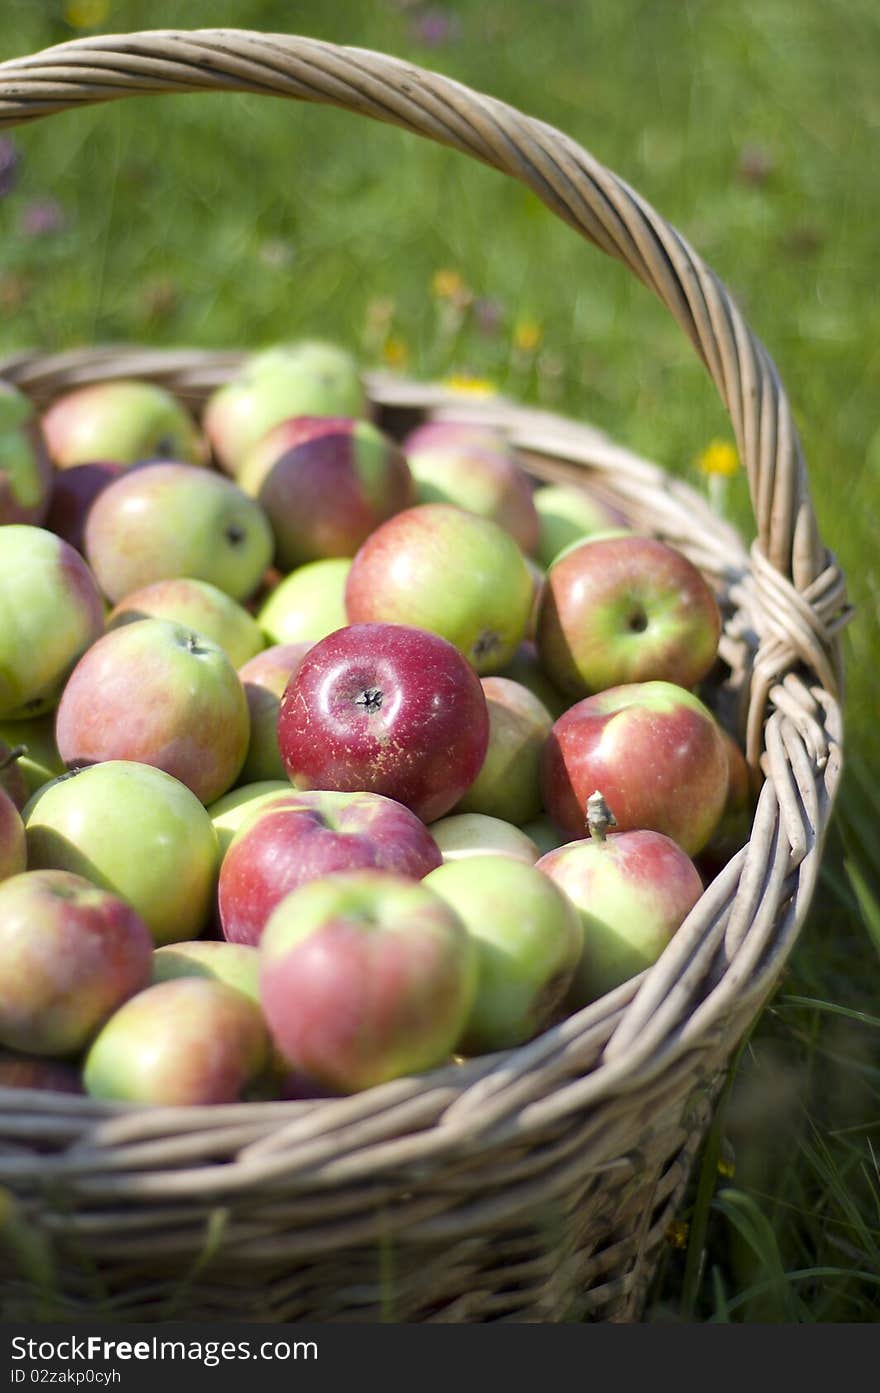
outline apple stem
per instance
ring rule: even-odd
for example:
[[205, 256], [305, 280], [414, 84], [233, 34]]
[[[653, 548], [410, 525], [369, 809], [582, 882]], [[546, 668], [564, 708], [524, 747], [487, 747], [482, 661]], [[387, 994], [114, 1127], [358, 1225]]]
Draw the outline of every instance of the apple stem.
[[587, 799], [587, 827], [591, 839], [601, 844], [605, 842], [608, 829], [617, 826], [617, 822], [602, 793], [597, 790]]
[[22, 743], [9, 750], [7, 754], [0, 759], [0, 772], [14, 763], [20, 758], [24, 756], [28, 753], [28, 747]]

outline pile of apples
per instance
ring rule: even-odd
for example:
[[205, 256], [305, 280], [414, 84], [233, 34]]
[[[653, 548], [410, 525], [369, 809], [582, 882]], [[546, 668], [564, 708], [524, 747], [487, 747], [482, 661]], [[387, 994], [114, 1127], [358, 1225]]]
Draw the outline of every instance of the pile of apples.
[[502, 432], [461, 421], [427, 421], [395, 441], [372, 419], [357, 361], [337, 345], [303, 342], [258, 353], [195, 414], [158, 384], [119, 380], [65, 391], [40, 416], [23, 392], [0, 382], [0, 1084], [72, 1090], [143, 1105], [340, 1095], [470, 1056], [514, 1047], [651, 966], [715, 873], [747, 836], [753, 803], [744, 756], [697, 693], [716, 666], [721, 619], [706, 578], [678, 550], [632, 529], [585, 488], [534, 484]]

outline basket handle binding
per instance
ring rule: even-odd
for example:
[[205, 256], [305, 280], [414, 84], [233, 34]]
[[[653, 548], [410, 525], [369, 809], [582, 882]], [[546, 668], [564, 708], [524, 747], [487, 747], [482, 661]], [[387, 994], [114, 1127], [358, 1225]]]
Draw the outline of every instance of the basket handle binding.
[[838, 632], [847, 613], [842, 575], [820, 540], [796, 427], [774, 364], [721, 283], [676, 230], [623, 181], [562, 132], [507, 105], [442, 76], [379, 53], [296, 36], [220, 29], [187, 31], [167, 30], [77, 39], [0, 65], [0, 130], [67, 109], [135, 95], [215, 90], [245, 91], [337, 106], [400, 127], [458, 150], [518, 180], [583, 237], [625, 265], [660, 299], [686, 334], [711, 377], [730, 416], [748, 480], [757, 527], [750, 584], [764, 616], [751, 690], [748, 739], [750, 759], [757, 763], [765, 706], [786, 672], [801, 661], [832, 695], [841, 691], [842, 666]]

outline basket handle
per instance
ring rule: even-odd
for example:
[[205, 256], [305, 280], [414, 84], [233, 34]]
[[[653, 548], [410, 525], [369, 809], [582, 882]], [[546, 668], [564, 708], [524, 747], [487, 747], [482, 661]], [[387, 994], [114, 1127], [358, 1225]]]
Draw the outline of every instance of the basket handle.
[[729, 414], [748, 479], [757, 528], [753, 584], [768, 614], [795, 611], [803, 622], [761, 634], [764, 694], [793, 661], [802, 660], [832, 694], [840, 691], [841, 661], [837, 635], [845, 607], [842, 578], [834, 560], [820, 543], [801, 447], [788, 401], [767, 351], [748, 327], [725, 287], [675, 230], [630, 187], [559, 130], [450, 79], [386, 55], [297, 36], [221, 29], [188, 31], [170, 30], [80, 38], [0, 65], [0, 129], [67, 109], [137, 95], [215, 90], [245, 91], [337, 106], [400, 127], [456, 149], [517, 179], [586, 239], [624, 264], [659, 297], [683, 330], [708, 371]]

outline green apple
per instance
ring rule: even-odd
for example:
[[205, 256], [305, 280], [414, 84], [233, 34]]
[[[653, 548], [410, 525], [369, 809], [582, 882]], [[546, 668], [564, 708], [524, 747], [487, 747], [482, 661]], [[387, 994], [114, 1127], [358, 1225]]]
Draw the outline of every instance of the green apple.
[[283, 780], [266, 780], [239, 786], [229, 791], [209, 806], [207, 810], [216, 833], [219, 858], [223, 857], [236, 833], [264, 803], [279, 795], [283, 798], [291, 794], [291, 785], [287, 778]]
[[281, 644], [266, 647], [237, 670], [246, 696], [250, 719], [250, 738], [246, 757], [238, 778], [238, 783], [244, 785], [266, 780], [288, 778], [278, 744], [278, 717], [281, 700], [288, 685], [312, 645], [311, 641]]
[[346, 609], [350, 624], [383, 622], [425, 629], [452, 642], [481, 676], [496, 673], [509, 662], [526, 632], [533, 601], [533, 579], [523, 553], [507, 532], [495, 523], [446, 503], [420, 505], [400, 512], [376, 529], [356, 554], [346, 583]]
[[145, 586], [162, 579], [188, 577], [211, 582], [235, 600], [246, 600], [255, 592], [272, 559], [274, 544], [270, 525], [258, 503], [217, 472], [181, 463], [152, 463], [127, 471], [101, 491], [89, 511], [84, 534], [85, 553], [102, 590], [113, 604]]
[[12, 523], [42, 525], [47, 515], [53, 480], [53, 471], [33, 405], [25, 394], [9, 383], [0, 380], [0, 525]]
[[318, 640], [346, 625], [348, 621], [345, 604], [345, 587], [352, 563], [349, 558], [330, 558], [309, 563], [296, 569], [281, 580], [264, 601], [256, 616], [257, 621], [269, 643], [274, 645]]
[[462, 920], [478, 947], [477, 992], [458, 1048], [467, 1055], [513, 1047], [525, 1042], [546, 1026], [564, 999], [581, 956], [583, 936], [577, 912], [565, 893], [538, 869], [509, 857], [480, 856], [444, 864], [424, 877], [423, 885], [444, 900]]
[[208, 582], [187, 577], [180, 577], [157, 581], [130, 594], [114, 607], [107, 619], [108, 630], [145, 618], [157, 618], [176, 622], [219, 645], [236, 669], [261, 652], [265, 645], [262, 630], [250, 613], [222, 590]]
[[542, 814], [537, 817], [523, 824], [520, 830], [529, 837], [538, 849], [539, 855], [543, 855], [563, 844], [566, 838], [562, 836], [548, 815]]
[[537, 552], [538, 558], [545, 567], [549, 567], [563, 549], [575, 542], [607, 529], [617, 527], [622, 521], [621, 515], [589, 493], [586, 489], [571, 485], [545, 485], [534, 490], [533, 501], [539, 520], [540, 537]]
[[527, 833], [527, 829], [521, 829], [502, 819], [477, 813], [454, 813], [431, 823], [428, 828], [442, 854], [444, 863], [482, 855], [510, 855], [528, 864], [535, 864], [540, 853], [538, 846]]
[[529, 689], [555, 719], [563, 713], [571, 703], [570, 699], [560, 692], [549, 679], [541, 667], [535, 643], [527, 639], [518, 646], [511, 659], [497, 675], [508, 678]]
[[489, 746], [479, 774], [456, 806], [455, 811], [486, 814], [519, 825], [540, 814], [543, 805], [540, 784], [541, 752], [553, 726], [553, 717], [534, 694], [525, 687], [509, 679], [496, 676], [481, 679], [489, 717]]
[[104, 630], [103, 602], [93, 574], [82, 558], [69, 544], [44, 529], [24, 524], [9, 524], [0, 528], [0, 718], [27, 719], [55, 706], [65, 679], [80, 655]]
[[239, 373], [210, 396], [203, 415], [203, 426], [218, 463], [228, 473], [235, 475], [248, 452], [268, 431], [286, 419], [298, 416], [365, 416], [367, 404], [358, 366], [351, 354], [336, 345], [315, 341], [276, 345], [251, 356]]
[[38, 791], [24, 808], [28, 867], [67, 869], [120, 896], [139, 912], [158, 944], [196, 937], [205, 929], [212, 909], [218, 865], [217, 837], [205, 807], [183, 783], [158, 769], [132, 761], [111, 760], [64, 774]]
[[202, 977], [221, 982], [242, 992], [259, 1006], [259, 952], [254, 946], [214, 940], [188, 940], [155, 948], [152, 955], [152, 984], [184, 977]]
[[131, 465], [146, 459], [166, 459], [201, 465], [206, 462], [205, 444], [195, 422], [186, 409], [167, 389], [157, 384], [136, 380], [121, 380], [94, 384], [72, 390], [57, 398], [43, 415], [42, 422], [51, 458], [60, 469], [95, 461], [108, 461]]
[[0, 720], [0, 740], [12, 748], [23, 747], [23, 752], [16, 758], [16, 768], [24, 781], [26, 792], [24, 801], [46, 783], [64, 772], [65, 765], [57, 749], [54, 732], [55, 714], [51, 712], [28, 720]]

